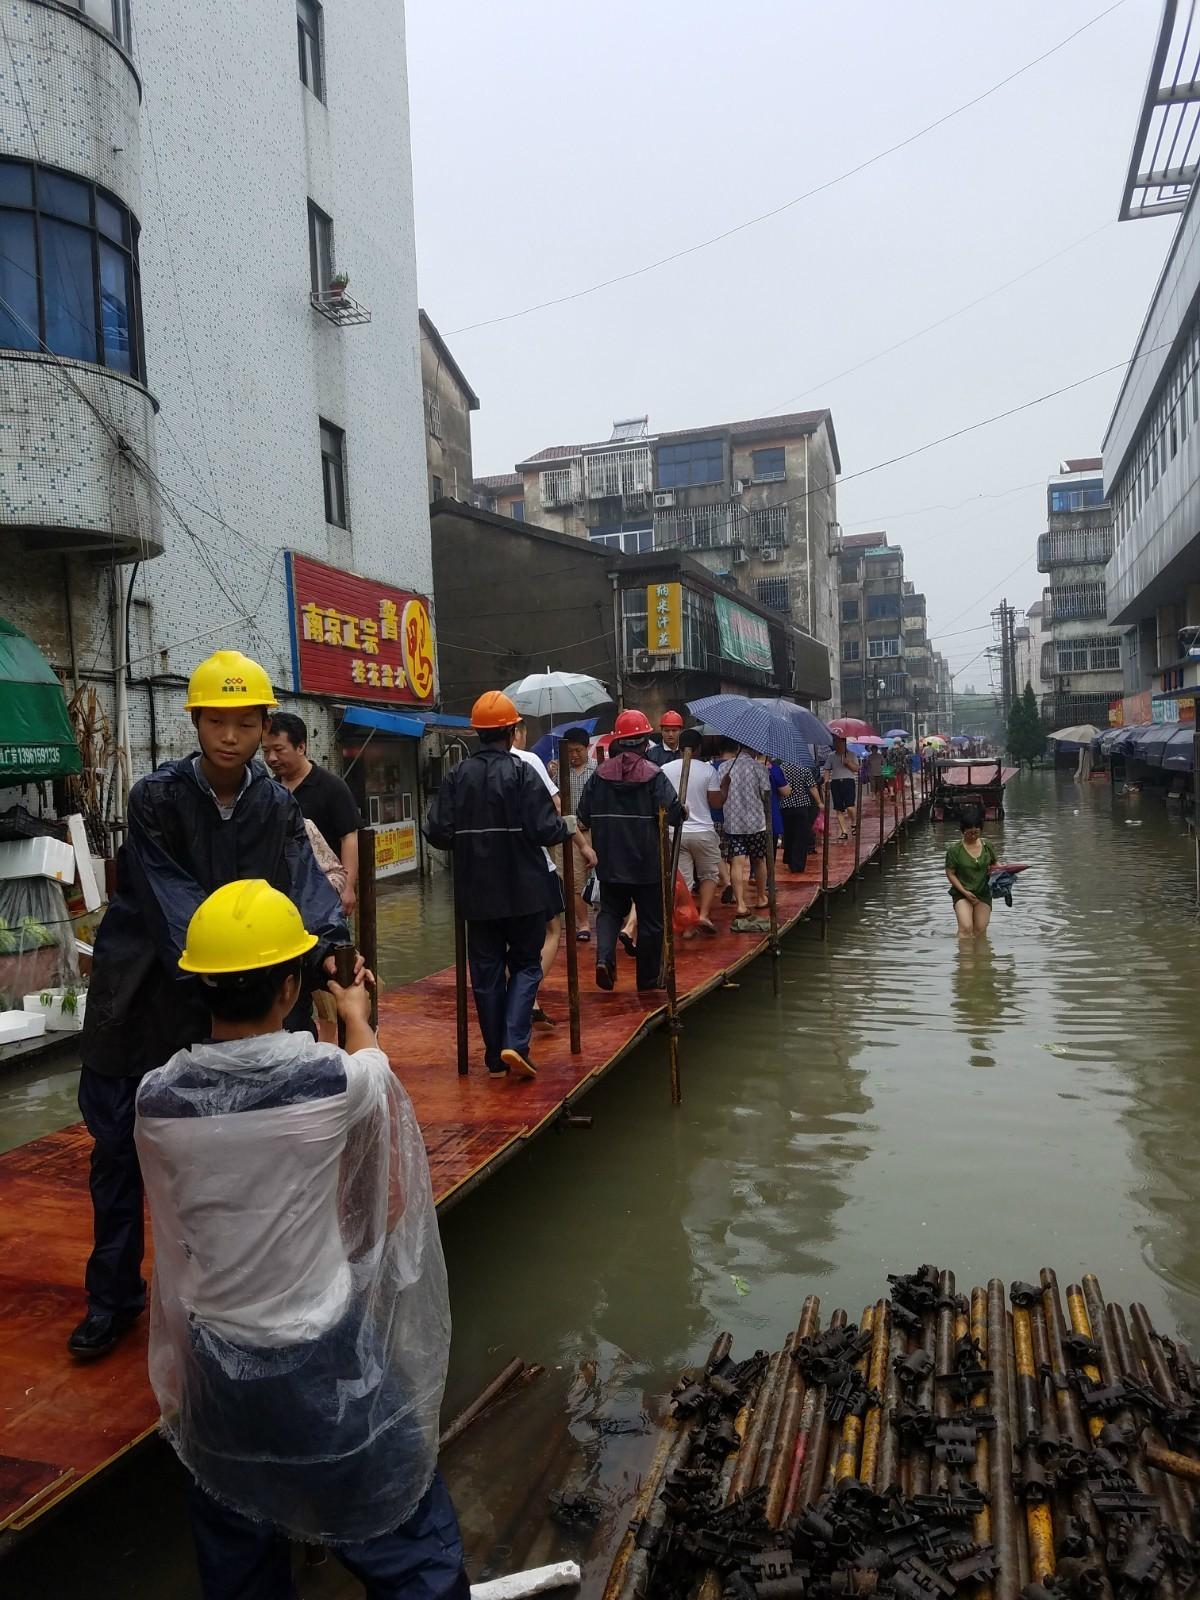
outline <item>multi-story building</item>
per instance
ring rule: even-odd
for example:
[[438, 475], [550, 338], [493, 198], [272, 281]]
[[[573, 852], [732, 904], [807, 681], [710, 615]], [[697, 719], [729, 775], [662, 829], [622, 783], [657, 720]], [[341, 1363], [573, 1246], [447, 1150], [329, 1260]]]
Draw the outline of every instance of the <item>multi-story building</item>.
[[[336, 764], [336, 703], [429, 705], [435, 694], [427, 601], [432, 581], [418, 336], [403, 5], [391, 0], [359, 0], [327, 23], [318, 0], [254, 8], [226, 0], [194, 9], [161, 0], [7, 0], [8, 90], [0, 99], [0, 408], [7, 421], [0, 433], [0, 612], [32, 636], [67, 685], [99, 696], [87, 730], [110, 823], [120, 823], [122, 780], [193, 746], [181, 690], [194, 664], [216, 647], [237, 647], [262, 660], [285, 701], [312, 724], [311, 753]], [[380, 736], [357, 769], [384, 815], [398, 815], [414, 788], [415, 755]]]
[[957, 730], [955, 726], [954, 686], [948, 660], [939, 652], [934, 651], [932, 659], [934, 690], [934, 707], [930, 726], [925, 730], [948, 736]]
[[475, 479], [473, 487], [472, 503], [481, 509], [519, 521], [525, 521], [524, 480], [519, 473], [505, 473]]
[[1044, 602], [1038, 599], [1024, 611], [1025, 622], [1014, 630], [1016, 657], [1015, 692], [1020, 696], [1028, 684], [1033, 688], [1039, 707], [1039, 712], [1047, 716], [1051, 715], [1051, 708], [1043, 706], [1042, 647], [1044, 640]]
[[1193, 142], [1200, 119], [1200, 92], [1181, 62], [1192, 13], [1165, 0], [1119, 214], [1123, 220], [1178, 213], [1179, 221], [1117, 397], [1104, 442], [1108, 497], [1114, 515], [1115, 543], [1105, 576], [1108, 626], [1126, 628], [1122, 714], [1125, 724], [1154, 720], [1193, 720], [1200, 691], [1200, 218], [1195, 163], [1187, 159], [1163, 167], [1158, 151]]
[[472, 457], [471, 413], [479, 409], [480, 403], [444, 339], [423, 308], [419, 313], [421, 369], [425, 423], [429, 502], [444, 497], [467, 501], [472, 495], [474, 480]]
[[935, 662], [926, 627], [926, 599], [904, 575], [903, 549], [888, 543], [886, 532], [843, 536], [838, 557], [841, 695], [842, 714], [863, 718], [878, 727], [932, 730], [936, 705]]
[[591, 540], [627, 554], [683, 552], [760, 604], [772, 608], [834, 654], [837, 648], [836, 587], [836, 482], [840, 461], [830, 411], [822, 410], [654, 434], [646, 416], [615, 422], [610, 438], [600, 443], [549, 447], [515, 465], [522, 482], [524, 516], [532, 523]]
[[1038, 539], [1038, 569], [1050, 578], [1042, 594], [1043, 632], [1041, 676], [1044, 682], [1043, 711], [1056, 727], [1090, 723], [1104, 728], [1119, 711], [1122, 689], [1122, 636], [1106, 622], [1105, 566], [1113, 550], [1112, 514], [1104, 493], [1103, 464], [1100, 457], [1066, 459], [1047, 485], [1047, 531]]

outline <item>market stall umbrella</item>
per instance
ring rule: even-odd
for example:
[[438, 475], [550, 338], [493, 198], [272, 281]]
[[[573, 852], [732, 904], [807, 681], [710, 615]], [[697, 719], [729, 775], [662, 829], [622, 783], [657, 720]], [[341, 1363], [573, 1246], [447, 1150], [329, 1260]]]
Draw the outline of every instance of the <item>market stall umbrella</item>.
[[851, 717], [844, 717], [830, 722], [828, 726], [830, 732], [840, 734], [848, 738], [857, 738], [863, 735], [875, 735], [875, 731], [870, 724], [860, 719]]
[[36, 781], [81, 772], [83, 763], [70, 721], [60, 681], [33, 641], [0, 617], [0, 786]]
[[556, 715], [578, 716], [597, 706], [612, 701], [609, 692], [596, 678], [583, 674], [547, 670], [531, 674], [506, 686], [503, 692], [512, 700], [522, 715], [552, 718]]
[[735, 741], [756, 752], [798, 765], [807, 765], [812, 759], [807, 746], [795, 723], [785, 716], [772, 712], [763, 704], [738, 695], [716, 695], [688, 702], [686, 706], [692, 715], [708, 724], [717, 734]]
[[1090, 745], [1100, 732], [1098, 728], [1090, 724], [1081, 724], [1064, 728], [1051, 733], [1047, 736], [1050, 741], [1077, 746]]
[[751, 704], [762, 705], [794, 722], [803, 739], [814, 749], [832, 748], [832, 734], [826, 724], [807, 708], [782, 698], [752, 697]]

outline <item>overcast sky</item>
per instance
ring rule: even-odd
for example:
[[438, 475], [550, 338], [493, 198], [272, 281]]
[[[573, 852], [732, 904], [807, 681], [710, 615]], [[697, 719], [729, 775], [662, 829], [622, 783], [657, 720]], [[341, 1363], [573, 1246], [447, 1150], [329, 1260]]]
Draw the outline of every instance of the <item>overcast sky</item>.
[[[469, 332], [456, 329], [576, 291], [697, 243], [827, 181], [980, 93], [1099, 14], [1112, 0], [919, 3], [915, 0], [637, 0], [582, 7], [563, 0], [407, 0], [420, 301], [448, 339], [483, 404], [473, 420], [476, 473], [500, 472], [541, 446], [605, 439], [614, 418], [648, 413], [655, 431], [827, 405], [833, 413], [844, 473], [837, 504], [845, 533], [884, 528], [905, 549], [907, 575], [928, 594], [930, 631], [965, 685], [988, 683], [983, 625], [1002, 594], [1022, 607], [1041, 597], [1033, 547], [1044, 524], [1044, 482], [1063, 456], [1097, 453], [1118, 387], [1117, 373], [895, 466], [852, 478], [878, 462], [1127, 359], [1174, 230], [1175, 218], [1118, 224], [1115, 217], [1161, 6], [1158, 0], [1126, 0], [1054, 56], [906, 148], [773, 218], [644, 275], [556, 307]], [[1036, 266], [1028, 277], [889, 354], [888, 347]]]

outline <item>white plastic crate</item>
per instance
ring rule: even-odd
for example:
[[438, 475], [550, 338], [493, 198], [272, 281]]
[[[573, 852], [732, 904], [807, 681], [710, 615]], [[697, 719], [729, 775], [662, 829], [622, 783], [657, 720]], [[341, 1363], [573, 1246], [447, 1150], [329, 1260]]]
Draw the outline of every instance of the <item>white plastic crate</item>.
[[46, 1017], [44, 1013], [33, 1014], [23, 1011], [9, 1010], [0, 1013], [0, 1045], [11, 1044], [43, 1035], [46, 1030]]
[[73, 885], [75, 877], [75, 854], [72, 845], [44, 836], [29, 839], [0, 842], [0, 878], [4, 880], [43, 877]]

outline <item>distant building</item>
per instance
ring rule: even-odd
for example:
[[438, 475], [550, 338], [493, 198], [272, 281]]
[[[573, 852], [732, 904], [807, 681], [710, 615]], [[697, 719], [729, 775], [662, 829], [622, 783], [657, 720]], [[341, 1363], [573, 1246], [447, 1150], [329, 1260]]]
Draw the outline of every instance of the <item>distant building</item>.
[[524, 480], [519, 473], [507, 473], [475, 479], [473, 487], [472, 503], [479, 508], [519, 521], [525, 520], [524, 492]]
[[[515, 464], [523, 488], [519, 497], [525, 520], [628, 555], [675, 552], [686, 555], [759, 605], [772, 609], [821, 644], [829, 655], [836, 654], [836, 482], [840, 461], [830, 411], [822, 410], [654, 433], [646, 416], [616, 422], [608, 440], [582, 445], [555, 445]], [[499, 510], [504, 500], [516, 505], [515, 485], [482, 478], [476, 485], [476, 502]]]
[[926, 628], [926, 599], [904, 576], [903, 549], [888, 543], [886, 532], [842, 536], [838, 559], [841, 696], [842, 714], [865, 719], [880, 728], [903, 727], [911, 731], [936, 731], [937, 693], [934, 656]]
[[1105, 567], [1113, 550], [1112, 514], [1104, 492], [1103, 465], [1100, 457], [1064, 459], [1057, 474], [1049, 479], [1047, 494], [1047, 530], [1038, 540], [1038, 568], [1050, 578], [1043, 592], [1042, 697], [1044, 715], [1058, 727], [1087, 723], [1105, 728], [1119, 713], [1122, 690], [1122, 635], [1108, 626]]
[[419, 314], [421, 367], [426, 434], [426, 451], [429, 482], [428, 497], [430, 502], [443, 496], [465, 500], [470, 498], [473, 486], [471, 413], [479, 409], [480, 402], [428, 314], [422, 309]]
[[1103, 443], [1107, 485], [1116, 533], [1106, 575], [1107, 626], [1125, 629], [1121, 717], [1127, 725], [1148, 720], [1193, 720], [1200, 691], [1200, 203], [1197, 199], [1196, 162], [1188, 155], [1163, 163], [1159, 150], [1191, 149], [1200, 119], [1200, 90], [1183, 63], [1192, 9], [1165, 3], [1119, 211], [1123, 220], [1167, 214], [1180, 216], [1161, 273], [1125, 373]]
[[1042, 675], [1042, 647], [1044, 640], [1044, 602], [1039, 600], [1026, 609], [1024, 624], [1015, 629], [1016, 661], [1015, 693], [1022, 695], [1027, 684], [1033, 688], [1038, 704], [1040, 714], [1043, 709], [1043, 699], [1046, 692]]
[[955, 704], [953, 680], [947, 659], [940, 652], [934, 652], [932, 658], [934, 693], [933, 731], [948, 737], [953, 732], [959, 731], [955, 725]]

